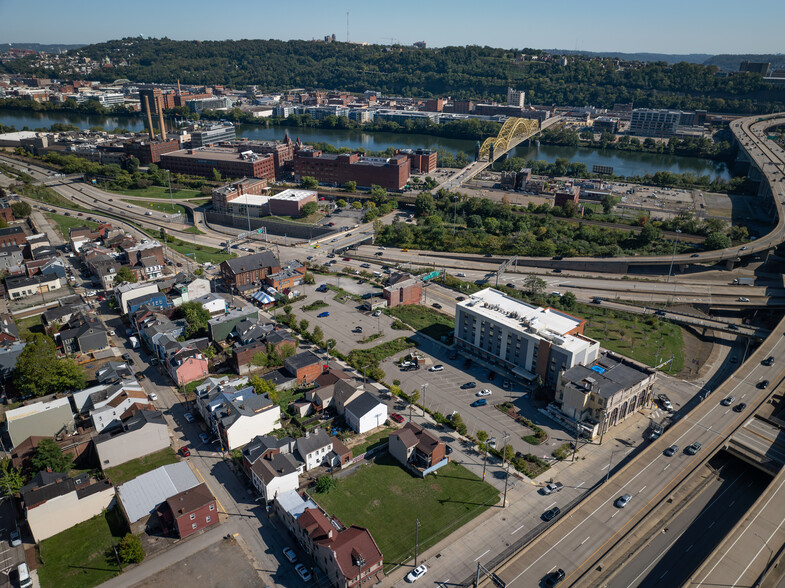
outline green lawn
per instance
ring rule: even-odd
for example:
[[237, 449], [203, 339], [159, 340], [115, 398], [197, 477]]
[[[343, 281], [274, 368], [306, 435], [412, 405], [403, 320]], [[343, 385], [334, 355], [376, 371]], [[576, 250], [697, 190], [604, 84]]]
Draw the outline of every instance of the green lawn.
[[146, 209], [147, 210], [155, 210], [167, 214], [181, 214], [187, 216], [187, 209], [181, 205], [177, 204], [172, 205], [169, 201], [155, 201], [125, 200], [124, 198], [123, 202], [133, 204]]
[[416, 520], [420, 520], [419, 545], [421, 553], [461, 527], [499, 501], [499, 492], [463, 467], [453, 462], [439, 469], [437, 475], [430, 475], [423, 479], [413, 476], [387, 454], [372, 464], [337, 482], [337, 487], [326, 494], [314, 494], [313, 498], [330, 514], [339, 518], [344, 525], [358, 525], [368, 528], [383, 554], [386, 565], [393, 566], [413, 556]]
[[[175, 237], [169, 236], [168, 247], [184, 255], [188, 255], [191, 259], [195, 258], [196, 262], [201, 264], [206, 262], [210, 262], [214, 264], [219, 264], [224, 260], [236, 257], [236, 254], [232, 253], [227, 254], [225, 249], [218, 249], [201, 245], [195, 245], [191, 242], [183, 241]], [[151, 237], [160, 241], [161, 237], [158, 232], [147, 229], [141, 229]]]
[[23, 339], [27, 334], [34, 333], [39, 333], [43, 334], [45, 332], [42, 321], [42, 315], [37, 315], [22, 319], [15, 319], [20, 335]]
[[421, 305], [405, 305], [386, 309], [386, 313], [399, 319], [410, 326], [414, 329], [438, 341], [444, 336], [445, 338], [454, 328], [454, 319], [430, 307]]
[[16, 188], [19, 193], [25, 196], [53, 206], [81, 211], [90, 212], [89, 210], [79, 205], [72, 202], [59, 194], [49, 187], [41, 185], [25, 184]]
[[98, 223], [86, 220], [82, 217], [67, 216], [54, 213], [49, 213], [45, 215], [56, 224], [58, 231], [65, 240], [68, 240], [69, 236], [69, 229], [77, 227], [87, 226], [92, 229], [97, 227]]
[[[142, 189], [110, 190], [114, 193], [121, 194], [127, 196], [160, 199], [170, 199], [170, 193], [168, 187], [155, 186]], [[186, 189], [181, 190], [172, 190], [171, 196], [176, 199], [182, 199], [198, 197], [203, 195], [198, 190]]]
[[382, 444], [387, 442], [389, 435], [393, 432], [394, 428], [387, 428], [382, 431], [380, 431], [371, 435], [366, 438], [365, 442], [352, 447], [352, 456], [356, 457], [366, 452], [374, 446]]
[[119, 485], [136, 477], [164, 465], [176, 463], [178, 459], [172, 448], [167, 448], [144, 457], [135, 459], [104, 471], [106, 476], [115, 486]]
[[88, 588], [102, 583], [118, 575], [120, 570], [112, 548], [112, 544], [117, 544], [128, 530], [119, 508], [115, 508], [42, 541], [39, 545], [41, 564], [38, 569], [38, 574], [42, 588]]
[[639, 315], [605, 309], [596, 306], [579, 304], [581, 305], [572, 313], [587, 320], [585, 335], [599, 341], [603, 347], [626, 356], [650, 366], [654, 366], [673, 357], [673, 364], [668, 371], [676, 374], [684, 368], [683, 350], [684, 344], [682, 331], [679, 326], [653, 316], [644, 317]]

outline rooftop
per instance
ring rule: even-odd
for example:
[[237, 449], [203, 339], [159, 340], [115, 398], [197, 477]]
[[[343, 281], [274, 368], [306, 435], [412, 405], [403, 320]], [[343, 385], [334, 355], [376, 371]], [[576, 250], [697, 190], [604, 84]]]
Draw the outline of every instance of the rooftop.
[[627, 389], [641, 382], [652, 375], [654, 371], [642, 366], [637, 366], [631, 361], [613, 357], [606, 354], [598, 358], [593, 362], [587, 365], [577, 365], [563, 372], [561, 376], [569, 387], [573, 387], [584, 393], [592, 392], [606, 399], [611, 397], [620, 391]]
[[317, 192], [311, 190], [293, 189], [289, 188], [271, 197], [276, 200], [299, 201], [312, 196], [317, 197]]

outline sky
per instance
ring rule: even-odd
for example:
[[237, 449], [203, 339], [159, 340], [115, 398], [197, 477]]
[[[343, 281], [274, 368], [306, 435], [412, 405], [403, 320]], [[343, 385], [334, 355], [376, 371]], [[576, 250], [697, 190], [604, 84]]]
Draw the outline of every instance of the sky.
[[558, 0], [531, 2], [516, 0], [497, 0], [493, 2], [413, 0], [352, 2], [301, 0], [236, 0], [228, 3], [211, 0], [135, 0], [126, 3], [113, 0], [0, 0], [0, 42], [79, 43], [86, 44], [127, 37], [166, 37], [177, 40], [272, 39], [317, 39], [334, 33], [339, 41], [347, 40], [347, 10], [349, 14], [349, 40], [388, 44], [393, 41], [406, 44], [425, 40], [429, 47], [452, 45], [487, 45], [493, 47], [665, 53], [785, 53], [785, 1], [781, 0], [661, 0], [657, 2], [634, 0]]

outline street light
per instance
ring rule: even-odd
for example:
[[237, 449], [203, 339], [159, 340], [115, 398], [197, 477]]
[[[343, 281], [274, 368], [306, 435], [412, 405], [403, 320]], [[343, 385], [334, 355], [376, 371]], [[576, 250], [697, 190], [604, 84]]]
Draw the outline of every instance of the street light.
[[422, 390], [422, 400], [423, 416], [425, 416], [425, 395], [427, 388], [429, 384], [424, 382], [421, 386]]
[[[674, 245], [672, 254], [672, 258], [666, 283], [670, 283], [669, 282], [671, 276], [673, 265], [674, 265], [675, 253], [678, 241], [678, 237], [674, 239]], [[674, 231], [679, 234], [683, 231], [677, 229]]]

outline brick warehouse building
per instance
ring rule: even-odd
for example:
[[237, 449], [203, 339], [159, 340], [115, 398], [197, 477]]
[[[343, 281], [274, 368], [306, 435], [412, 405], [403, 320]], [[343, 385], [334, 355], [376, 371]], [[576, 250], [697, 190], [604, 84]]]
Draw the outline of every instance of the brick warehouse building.
[[218, 511], [216, 507], [216, 500], [203, 482], [197, 486], [174, 495], [169, 498], [157, 508], [157, 512], [161, 520], [164, 531], [174, 534], [181, 539], [219, 522]]
[[387, 303], [388, 307], [394, 307], [402, 305], [417, 304], [421, 304], [423, 291], [423, 284], [421, 279], [413, 277], [407, 274], [393, 274], [390, 278], [387, 285], [383, 290], [383, 296]]
[[22, 247], [26, 244], [26, 237], [21, 227], [17, 226], [9, 227], [0, 229], [0, 247], [6, 247], [10, 245], [16, 245]]
[[411, 165], [410, 157], [403, 155], [397, 155], [391, 158], [382, 158], [366, 157], [359, 153], [345, 154], [323, 154], [320, 150], [304, 149], [294, 154], [294, 168], [295, 178], [299, 180], [304, 176], [313, 176], [321, 183], [343, 185], [350, 181], [355, 181], [359, 187], [369, 187], [374, 184], [389, 190], [401, 190], [407, 183], [410, 175]]
[[179, 92], [169, 91], [165, 92], [158, 88], [140, 88], [139, 95], [142, 113], [146, 115], [145, 108], [145, 98], [146, 96], [151, 108], [151, 115], [157, 115], [160, 109], [166, 110], [187, 105], [185, 101], [215, 97], [210, 93], [193, 94], [188, 92]]
[[420, 173], [430, 173], [436, 170], [438, 156], [437, 151], [426, 149], [419, 148], [421, 149], [403, 149], [396, 152], [408, 156], [411, 162], [411, 170]]
[[275, 180], [275, 168], [273, 156], [263, 156], [250, 152], [237, 153], [234, 149], [201, 147], [194, 149], [181, 150], [161, 155], [160, 166], [173, 172], [208, 177], [212, 177], [214, 168], [224, 177], [237, 178], [247, 177], [260, 178], [271, 180]]
[[131, 141], [123, 144], [124, 152], [130, 156], [136, 157], [142, 165], [148, 165], [151, 163], [159, 163], [162, 154], [169, 153], [180, 150], [179, 142], [175, 140], [162, 142], [163, 141], [146, 141]]
[[281, 264], [271, 251], [267, 250], [256, 254], [225, 260], [220, 266], [223, 286], [229, 289], [236, 288], [239, 292], [260, 286], [264, 282], [267, 275], [281, 272]]

